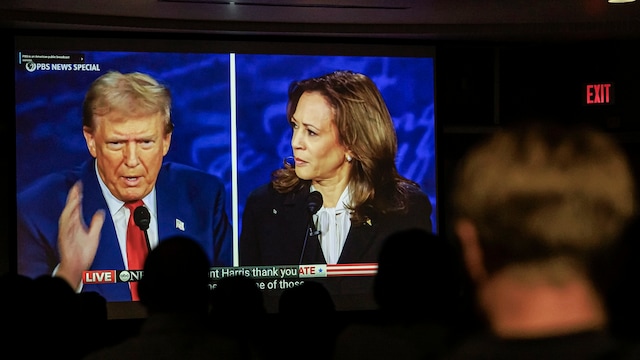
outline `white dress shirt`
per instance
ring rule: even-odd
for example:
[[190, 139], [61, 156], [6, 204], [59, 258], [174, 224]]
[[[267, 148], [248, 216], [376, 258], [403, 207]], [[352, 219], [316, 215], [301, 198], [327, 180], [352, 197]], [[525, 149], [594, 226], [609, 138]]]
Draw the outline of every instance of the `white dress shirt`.
[[[128, 209], [124, 206], [124, 202], [116, 198], [111, 193], [98, 174], [96, 169], [96, 174], [104, 197], [108, 206], [110, 214], [113, 220], [125, 268], [128, 269], [128, 263], [126, 251], [126, 239], [127, 227], [130, 213]], [[158, 242], [158, 226], [156, 200], [156, 192], [155, 187], [150, 193], [142, 199], [151, 216], [149, 227], [147, 233], [151, 249], [155, 248]]]
[[[351, 226], [350, 216], [350, 212], [345, 205], [350, 203], [349, 191], [347, 186], [341, 195], [337, 203], [336, 207], [328, 208], [323, 205], [313, 217], [316, 227], [320, 232], [319, 239], [324, 256], [328, 264], [337, 264]], [[313, 185], [310, 191], [315, 191]]]

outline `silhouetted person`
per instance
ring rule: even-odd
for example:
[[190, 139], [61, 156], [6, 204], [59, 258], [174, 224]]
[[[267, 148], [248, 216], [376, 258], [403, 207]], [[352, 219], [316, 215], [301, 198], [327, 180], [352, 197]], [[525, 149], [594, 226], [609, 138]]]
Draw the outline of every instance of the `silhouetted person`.
[[220, 324], [225, 321], [229, 326], [236, 326], [243, 327], [241, 323], [245, 321], [252, 322], [257, 320], [266, 314], [263, 295], [261, 291], [257, 286], [255, 280], [249, 277], [241, 275], [235, 275], [237, 276], [225, 277], [219, 280], [210, 295], [210, 319], [213, 324]]
[[460, 319], [472, 312], [463, 306], [463, 270], [462, 263], [452, 244], [438, 236], [425, 230], [416, 228], [397, 232], [389, 236], [385, 241], [381, 249], [378, 260], [378, 271], [374, 278], [373, 293], [378, 306], [377, 318], [364, 322], [355, 322], [344, 329], [337, 340], [334, 359], [392, 359], [396, 360], [413, 359], [432, 359], [441, 356], [462, 336], [457, 332], [461, 330], [461, 320], [469, 321], [473, 319]]
[[[328, 289], [321, 283], [311, 280], [305, 280], [299, 285], [284, 289], [280, 296], [278, 304], [278, 317], [280, 328], [280, 332], [288, 334], [288, 346], [279, 354], [281, 359], [328, 359], [331, 355], [337, 334], [342, 328], [343, 324], [338, 318], [335, 305]], [[309, 346], [310, 338], [318, 346]]]
[[37, 319], [35, 312], [36, 301], [43, 301], [43, 299], [36, 296], [34, 280], [26, 276], [17, 274], [13, 272], [8, 272], [0, 275], [0, 316], [5, 331], [0, 338], [0, 345], [4, 354], [9, 354], [24, 353], [26, 359], [32, 353], [33, 349], [32, 345], [33, 341], [39, 342], [39, 337], [34, 336], [34, 331], [40, 331], [40, 329], [35, 327]]
[[277, 336], [273, 337], [273, 329], [267, 328], [267, 312], [265, 307], [263, 293], [257, 286], [255, 280], [249, 277], [241, 275], [220, 278], [211, 292], [210, 298], [209, 324], [214, 332], [222, 334], [230, 334], [243, 343], [246, 349], [250, 350], [252, 358], [258, 358], [262, 359], [267, 357], [266, 352], [274, 350], [273, 341], [277, 341]]
[[613, 271], [605, 278], [599, 279], [607, 295], [607, 305], [610, 317], [610, 327], [612, 332], [616, 337], [625, 342], [638, 344], [638, 359], [640, 359], [640, 316], [640, 294], [635, 285], [640, 277], [640, 236], [640, 219], [636, 218], [632, 224], [625, 233], [620, 244], [613, 254], [603, 254], [604, 261], [613, 266]]
[[[91, 330], [84, 326], [83, 313], [78, 295], [64, 279], [47, 275], [31, 279], [23, 275], [18, 275], [14, 273], [8, 273], [3, 275], [0, 281], [1, 304], [4, 333], [0, 341], [3, 351], [7, 354], [22, 358], [51, 358], [80, 359], [89, 349], [93, 349], [96, 343], [87, 335]], [[66, 346], [72, 338], [73, 346]]]
[[148, 316], [142, 324], [138, 334], [118, 344], [104, 348], [91, 354], [87, 359], [243, 359], [245, 353], [236, 341], [209, 331], [207, 320], [209, 301], [209, 262], [206, 254], [198, 243], [185, 236], [175, 236], [162, 241], [147, 256], [144, 266], [144, 274], [138, 286], [141, 302], [147, 310]]
[[311, 280], [305, 280], [302, 284], [284, 290], [279, 298], [278, 309], [280, 315], [296, 317], [300, 315], [318, 316], [321, 317], [334, 315], [336, 308], [330, 294], [324, 285], [318, 282]]
[[78, 301], [78, 308], [80, 319], [80, 326], [82, 329], [81, 338], [78, 342], [83, 355], [87, 355], [91, 352], [106, 346], [111, 345], [110, 340], [112, 334], [109, 333], [108, 315], [108, 311], [106, 298], [97, 292], [83, 292], [77, 293]]
[[[34, 352], [34, 356], [43, 357], [54, 357], [59, 356], [69, 359], [79, 359], [84, 355], [83, 344], [79, 344], [72, 346], [67, 346], [69, 339], [80, 340], [85, 331], [82, 325], [81, 319], [80, 302], [76, 292], [62, 277], [44, 275], [35, 278], [34, 283], [35, 297], [33, 309], [36, 318], [31, 325], [33, 329], [32, 336], [38, 339], [38, 346], [31, 345], [24, 348]], [[65, 331], [60, 331], [63, 327]]]
[[610, 253], [617, 245], [628, 224], [637, 215], [636, 186], [627, 156], [612, 136], [587, 126], [544, 123], [526, 123], [500, 129], [470, 150], [460, 163], [453, 186], [452, 224], [462, 248], [466, 269], [475, 285], [477, 305], [487, 319], [488, 329], [467, 339], [450, 355], [449, 359], [616, 359], [621, 356], [619, 343], [609, 331], [609, 316], [601, 283], [611, 271], [601, 260], [601, 254]]

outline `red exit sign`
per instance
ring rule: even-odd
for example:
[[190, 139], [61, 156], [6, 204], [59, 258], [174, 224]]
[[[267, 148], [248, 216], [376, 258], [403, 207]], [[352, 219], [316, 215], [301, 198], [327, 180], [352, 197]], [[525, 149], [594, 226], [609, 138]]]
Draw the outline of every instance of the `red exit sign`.
[[593, 84], [585, 84], [585, 104], [588, 105], [614, 104], [614, 87], [613, 83], [595, 83]]

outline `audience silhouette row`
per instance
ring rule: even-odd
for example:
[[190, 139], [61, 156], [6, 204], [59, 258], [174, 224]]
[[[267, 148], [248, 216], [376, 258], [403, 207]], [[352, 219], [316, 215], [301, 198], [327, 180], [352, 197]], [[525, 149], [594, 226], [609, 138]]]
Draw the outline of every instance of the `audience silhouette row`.
[[[253, 279], [243, 276], [223, 277], [211, 291], [206, 261], [197, 244], [184, 237], [165, 240], [149, 254], [140, 286], [141, 302], [147, 310], [147, 316], [132, 335], [124, 337], [109, 332], [106, 300], [97, 293], [75, 293], [65, 280], [45, 275], [35, 279], [13, 274], [4, 274], [0, 279], [3, 290], [2, 304], [7, 329], [12, 329], [3, 339], [5, 349], [17, 349], [27, 358], [59, 355], [69, 359], [265, 359], [444, 359], [466, 339], [484, 328], [472, 301], [471, 288], [455, 246], [437, 235], [417, 229], [397, 233], [390, 237], [381, 251], [378, 270], [372, 291], [379, 306], [377, 310], [350, 317], [338, 313], [327, 289], [319, 282], [308, 280], [282, 293], [277, 314], [268, 314], [264, 306], [263, 295]], [[617, 280], [610, 300], [615, 308], [615, 333], [628, 344], [638, 339], [636, 332], [629, 322], [639, 317], [623, 318], [622, 309], [635, 309], [630, 304], [618, 305], [625, 300]], [[628, 346], [629, 359], [633, 359], [632, 351], [640, 347]]]
[[2, 338], [4, 349], [19, 351], [22, 358], [59, 357], [70, 359], [331, 359], [335, 360], [374, 359], [408, 360], [565, 358], [578, 359], [640, 359], [639, 310], [640, 297], [632, 288], [638, 277], [638, 222], [636, 217], [635, 186], [626, 158], [612, 139], [591, 129], [577, 128], [564, 129], [540, 125], [499, 131], [465, 157], [457, 174], [453, 195], [455, 241], [422, 229], [402, 230], [387, 238], [380, 251], [372, 290], [378, 309], [350, 315], [338, 312], [330, 294], [321, 281], [306, 280], [281, 292], [277, 314], [267, 313], [263, 293], [251, 277], [233, 276], [210, 282], [208, 258], [196, 241], [182, 235], [163, 240], [148, 254], [138, 289], [146, 314], [133, 334], [119, 338], [110, 332], [106, 300], [96, 293], [76, 293], [63, 278], [44, 276], [33, 279], [8, 272], [0, 277], [6, 334]]

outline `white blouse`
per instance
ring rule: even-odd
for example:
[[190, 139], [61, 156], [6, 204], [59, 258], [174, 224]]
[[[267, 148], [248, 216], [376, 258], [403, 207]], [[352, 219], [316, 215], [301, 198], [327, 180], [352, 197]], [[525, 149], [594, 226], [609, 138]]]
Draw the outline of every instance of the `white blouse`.
[[[313, 217], [316, 227], [320, 232], [319, 239], [324, 256], [328, 264], [337, 264], [351, 226], [350, 216], [350, 212], [345, 205], [350, 203], [348, 185], [344, 190], [339, 199], [335, 208], [327, 208], [323, 205]], [[312, 185], [311, 191], [315, 190]]]

